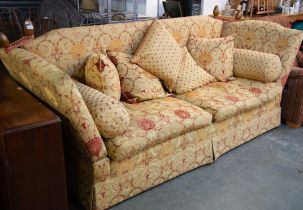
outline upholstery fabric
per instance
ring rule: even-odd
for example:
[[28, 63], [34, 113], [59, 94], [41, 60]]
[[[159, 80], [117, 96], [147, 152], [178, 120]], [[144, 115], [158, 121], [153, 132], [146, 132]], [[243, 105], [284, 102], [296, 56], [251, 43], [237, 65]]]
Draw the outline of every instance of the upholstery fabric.
[[130, 104], [124, 103], [127, 110], [130, 115], [130, 123], [126, 131], [122, 134], [114, 138], [106, 140], [106, 148], [108, 149], [108, 153], [111, 158], [115, 160], [121, 160], [132, 156], [148, 148], [167, 140], [190, 131], [207, 126], [211, 123], [212, 119], [211, 115], [198, 107], [183, 101], [170, 97], [147, 101], [136, 104]]
[[127, 111], [123, 105], [118, 101], [94, 89], [75, 81], [79, 91], [81, 94], [92, 116], [101, 135], [107, 138], [112, 138], [121, 134], [125, 131], [128, 126], [130, 121], [130, 117]]
[[[104, 182], [99, 182], [94, 185], [95, 191], [95, 198], [93, 208], [98, 210], [105, 209], [124, 200], [161, 183], [200, 166], [213, 162], [212, 148], [211, 141], [203, 138], [204, 134], [203, 129], [190, 133], [179, 136], [172, 140], [171, 143], [165, 142], [162, 144], [149, 149], [148, 151], [144, 152], [137, 157], [121, 164], [121, 168], [117, 169], [124, 175], [118, 176], [113, 176], [108, 180]], [[127, 171], [128, 164], [132, 168], [132, 164], [135, 164], [138, 157], [142, 157], [142, 164], [131, 171]], [[169, 146], [174, 144], [175, 150], [171, 156]], [[156, 157], [152, 150], [158, 151], [162, 158]], [[114, 161], [114, 168], [115, 172], [119, 172], [115, 168], [119, 166]], [[184, 142], [189, 142], [186, 144], [182, 143]], [[180, 142], [180, 146], [176, 145]]]
[[85, 64], [85, 81], [87, 85], [93, 88], [98, 90], [106, 95], [115, 99], [119, 101], [120, 100], [121, 92], [120, 81], [118, 73], [116, 67], [112, 63], [105, 55], [101, 54], [94, 54], [90, 55]]
[[76, 86], [70, 77], [59, 69], [42, 58], [26, 50], [15, 48], [10, 53], [6, 53], [3, 49], [0, 52], [1, 59], [11, 75], [15, 79], [40, 98], [66, 117], [70, 122], [81, 139], [79, 143], [75, 141], [75, 144], [79, 144], [80, 148], [85, 148], [89, 152], [88, 155], [93, 162], [98, 160], [101, 158], [106, 156], [106, 149], [92, 117]]
[[191, 56], [186, 48], [184, 48], [183, 51], [184, 53], [184, 57], [181, 66], [178, 78], [176, 84], [177, 85], [173, 88], [173, 92], [178, 93], [185, 93], [202, 86], [216, 81], [214, 77], [209, 74], [196, 64], [196, 63]]
[[[77, 70], [83, 66], [88, 56], [92, 53], [96, 53], [103, 52], [103, 49], [131, 54], [135, 53], [145, 34], [152, 21], [138, 21], [140, 22], [123, 23], [103, 25], [94, 26], [78, 27], [59, 29], [53, 30], [24, 45], [24, 48], [44, 58], [49, 62], [56, 65], [57, 67], [71, 75], [73, 75]], [[177, 40], [179, 44], [183, 47], [185, 46], [188, 39], [188, 32], [195, 34], [196, 37], [205, 37], [207, 38], [220, 37], [223, 22], [206, 16], [196, 16], [194, 17], [189, 17], [164, 20], [160, 20], [167, 28]]]
[[264, 82], [274, 82], [281, 73], [282, 68], [280, 58], [276, 55], [249, 50], [238, 49], [234, 49], [234, 71], [233, 69], [234, 76]]
[[232, 117], [220, 122], [214, 123], [214, 133], [218, 134], [218, 138], [213, 138], [213, 147], [215, 159], [219, 157], [223, 154], [244, 143], [272, 129], [280, 126], [281, 116], [281, 107], [280, 109], [281, 93], [271, 100], [259, 107]]
[[303, 52], [299, 51], [298, 52], [296, 56], [296, 62], [297, 60], [298, 67], [303, 68]]
[[216, 122], [224, 120], [241, 113], [258, 107], [271, 100], [275, 97], [280, 94], [282, 90], [282, 86], [276, 83], [265, 83], [240, 78], [236, 78], [234, 81], [226, 82], [218, 82], [207, 85], [190, 92], [183, 94], [177, 95], [177, 98], [183, 100], [200, 107], [206, 111], [212, 114], [214, 122]]
[[[211, 155], [209, 148], [211, 145], [208, 140], [211, 139], [214, 145], [214, 153], [217, 158], [222, 154], [232, 149], [240, 144], [244, 143], [261, 134], [280, 125], [280, 117], [279, 98], [263, 106], [242, 114], [233, 117], [227, 121], [223, 121], [217, 124], [193, 131], [157, 145], [130, 158], [122, 161], [113, 161], [112, 164], [111, 178], [104, 182], [96, 183], [95, 188], [96, 199], [95, 203], [96, 209], [103, 209], [116, 204], [124, 200], [167, 180], [177, 176], [189, 170], [205, 164], [212, 162]], [[171, 146], [176, 150], [171, 157], [170, 145], [178, 145], [180, 142], [180, 147], [176, 146]], [[212, 127], [217, 127], [213, 132], [207, 131]], [[219, 130], [223, 131], [220, 136], [216, 135]], [[186, 146], [184, 142], [188, 142], [190, 144]], [[135, 170], [127, 170], [132, 167]], [[166, 153], [168, 156], [164, 158]]]
[[135, 99], [139, 101], [144, 101], [146, 100], [162, 98], [166, 96], [166, 94], [159, 79], [157, 77], [143, 69], [137, 65], [130, 62], [132, 55], [127, 54], [119, 52], [107, 52], [112, 59], [115, 64], [119, 74], [122, 94], [122, 100]]
[[290, 73], [289, 78], [286, 85], [284, 90], [281, 104], [282, 110], [282, 119], [293, 123], [298, 125], [303, 123], [303, 73], [303, 69], [301, 68], [293, 68]]
[[280, 83], [284, 86], [292, 66], [303, 37], [303, 32], [301, 31], [288, 29], [281, 26], [275, 23], [263, 21], [251, 20], [242, 21], [231, 23], [224, 25], [222, 32], [222, 36], [226, 37], [233, 34], [237, 34], [234, 41], [235, 47], [236, 48], [251, 50], [278, 55], [280, 58], [282, 66], [282, 70], [276, 81]]
[[202, 38], [196, 38], [192, 36], [189, 40], [187, 46], [188, 50], [198, 65], [204, 69], [219, 81], [228, 81], [233, 75], [233, 60], [234, 36], [230, 36], [226, 38], [216, 38], [212, 39]]
[[[178, 136], [153, 146], [135, 155], [123, 160], [115, 160], [111, 162], [111, 177], [122, 176], [127, 174], [131, 172], [137, 168], [141, 168], [145, 165], [156, 164], [163, 160], [174, 156], [177, 152], [186, 148], [192, 150], [193, 148], [200, 147], [203, 145], [207, 146], [204, 151], [199, 151], [202, 159], [211, 159], [212, 157], [211, 141], [215, 136], [213, 126], [206, 126], [206, 127], [189, 132]], [[199, 156], [198, 152], [195, 156]], [[183, 164], [187, 164], [186, 160]], [[194, 145], [195, 142], [198, 145]]]
[[160, 21], [154, 20], [153, 22], [136, 52], [131, 61], [149, 72], [153, 74], [165, 82], [165, 84], [170, 92], [173, 90], [176, 85], [184, 54], [182, 50], [173, 37], [167, 30]]

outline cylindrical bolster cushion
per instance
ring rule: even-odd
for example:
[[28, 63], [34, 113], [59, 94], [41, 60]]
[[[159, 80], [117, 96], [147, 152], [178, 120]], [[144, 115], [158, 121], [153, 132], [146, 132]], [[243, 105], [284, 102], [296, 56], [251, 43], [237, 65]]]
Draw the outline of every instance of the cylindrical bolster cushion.
[[130, 121], [130, 117], [129, 114], [125, 108], [122, 103], [104, 94], [99, 91], [94, 89], [75, 81], [80, 92], [92, 116], [101, 135], [107, 138], [113, 138], [120, 134], [124, 132], [128, 126]]
[[281, 74], [282, 68], [280, 59], [277, 55], [266, 53], [249, 50], [239, 49], [234, 49], [234, 61], [233, 72], [234, 76], [264, 82], [271, 82], [275, 80]]

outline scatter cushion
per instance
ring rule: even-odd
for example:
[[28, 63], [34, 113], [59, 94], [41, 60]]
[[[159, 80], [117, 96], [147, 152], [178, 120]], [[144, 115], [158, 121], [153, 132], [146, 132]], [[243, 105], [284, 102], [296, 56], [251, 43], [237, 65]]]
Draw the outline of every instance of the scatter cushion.
[[119, 101], [120, 100], [121, 92], [120, 82], [118, 73], [116, 68], [109, 59], [106, 55], [100, 54], [91, 54], [88, 58], [85, 64], [85, 81], [87, 85], [93, 88], [98, 90], [106, 95], [115, 99]]
[[99, 91], [89, 87], [79, 82], [75, 82], [81, 95], [87, 106], [92, 116], [101, 135], [107, 138], [113, 138], [123, 133], [127, 128], [130, 122], [130, 118], [129, 114], [122, 103], [104, 94]]
[[166, 96], [166, 94], [160, 81], [157, 77], [143, 69], [136, 64], [131, 63], [132, 55], [119, 52], [108, 52], [109, 56], [114, 64], [115, 64], [120, 78], [122, 96], [122, 100], [129, 101], [127, 100], [137, 99], [137, 101], [142, 101], [154, 99], [162, 98]]
[[261, 106], [269, 101], [273, 100], [281, 94], [282, 90], [282, 86], [277, 83], [265, 83], [236, 77], [233, 81], [223, 82], [217, 82], [209, 84], [190, 92], [178, 95], [177, 96], [178, 99], [186, 101], [195, 105], [212, 114], [214, 122], [218, 122], [229, 118], [239, 114], [253, 109]]
[[191, 131], [208, 126], [212, 121], [212, 116], [202, 109], [189, 103], [170, 97], [146, 101], [136, 104], [123, 103], [130, 115], [130, 124], [124, 133], [114, 138], [105, 140], [106, 147], [109, 155], [113, 160], [123, 160], [156, 145]]
[[225, 38], [216, 38], [212, 39], [202, 38], [195, 38], [194, 36], [190, 36], [187, 46], [190, 53], [198, 65], [205, 70], [219, 81], [227, 81], [231, 79], [233, 75], [233, 56], [234, 40], [234, 36], [230, 36]]
[[176, 93], [184, 93], [192, 90], [212, 82], [216, 81], [214, 77], [209, 74], [196, 64], [192, 57], [186, 48], [183, 48], [184, 53], [184, 57], [181, 66], [179, 74], [176, 85], [173, 90]]
[[167, 30], [158, 20], [154, 20], [148, 30], [135, 54], [132, 59], [131, 62], [137, 64], [144, 69], [153, 74], [165, 82], [164, 84], [170, 92], [173, 90], [176, 85], [181, 65], [184, 55], [183, 51], [178, 44], [174, 38]]
[[263, 82], [271, 82], [277, 79], [277, 77], [281, 74], [282, 68], [280, 59], [277, 55], [249, 50], [241, 49], [234, 49], [234, 75], [238, 77], [255, 80]]

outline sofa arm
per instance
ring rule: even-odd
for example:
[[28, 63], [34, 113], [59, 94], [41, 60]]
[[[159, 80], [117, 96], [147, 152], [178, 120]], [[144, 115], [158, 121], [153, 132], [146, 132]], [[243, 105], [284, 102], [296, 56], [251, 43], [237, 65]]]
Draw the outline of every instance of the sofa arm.
[[233, 72], [234, 76], [264, 82], [273, 82], [280, 75], [282, 68], [280, 58], [277, 56], [272, 54], [259, 52], [250, 50], [238, 49], [234, 49], [233, 53], [234, 57], [233, 68]]
[[49, 63], [46, 60], [26, 50], [17, 48], [8, 53], [7, 53], [2, 49], [0, 52], [0, 57], [11, 75], [15, 79], [36, 95], [55, 109], [68, 119], [82, 141], [77, 142], [81, 148], [85, 148], [85, 150], [88, 154], [91, 160], [94, 162], [106, 156], [106, 149], [99, 133], [89, 111], [86, 106], [75, 84], [69, 75], [60, 70], [55, 66]]
[[287, 82], [288, 75], [291, 69], [301, 42], [303, 38], [303, 33], [302, 31], [285, 28], [277, 24], [266, 21], [250, 20], [245, 21], [241, 21], [225, 24], [222, 31], [222, 36], [225, 37], [234, 34], [236, 34], [234, 42], [235, 48], [251, 50], [267, 53], [274, 54], [280, 57], [282, 66], [282, 70], [276, 81], [283, 85]]

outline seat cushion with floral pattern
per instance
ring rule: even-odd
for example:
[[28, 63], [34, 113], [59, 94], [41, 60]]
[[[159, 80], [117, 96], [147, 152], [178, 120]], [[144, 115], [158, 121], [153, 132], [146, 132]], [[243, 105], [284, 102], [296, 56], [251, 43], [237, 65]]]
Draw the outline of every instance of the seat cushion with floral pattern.
[[177, 98], [188, 102], [200, 107], [213, 115], [213, 121], [216, 122], [224, 120], [236, 115], [258, 107], [273, 99], [280, 94], [282, 90], [282, 86], [277, 83], [265, 83], [240, 78], [236, 78], [234, 81], [224, 82], [218, 82], [207, 85], [190, 92], [183, 94], [178, 95]]
[[189, 103], [170, 97], [166, 97], [166, 98], [147, 101], [142, 102], [138, 104], [130, 104], [124, 103], [125, 106], [130, 116], [130, 124], [124, 133], [114, 138], [105, 140], [105, 142], [109, 156], [115, 160], [122, 160], [140, 152], [155, 145], [183, 134], [206, 126], [211, 124], [213, 116], [200, 108]]

